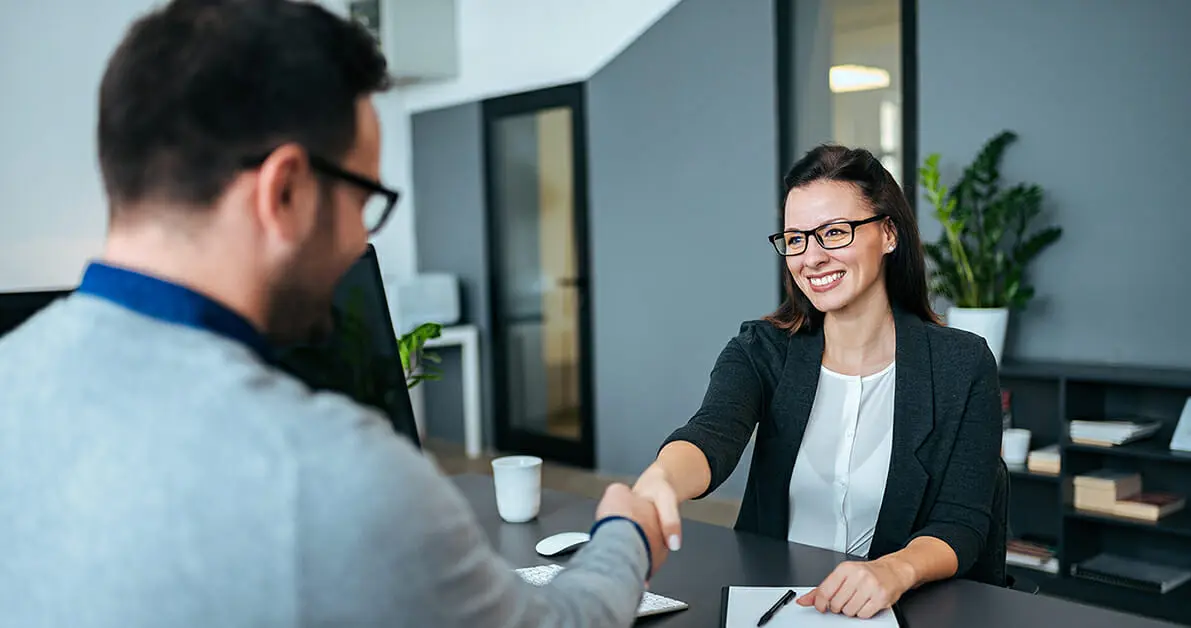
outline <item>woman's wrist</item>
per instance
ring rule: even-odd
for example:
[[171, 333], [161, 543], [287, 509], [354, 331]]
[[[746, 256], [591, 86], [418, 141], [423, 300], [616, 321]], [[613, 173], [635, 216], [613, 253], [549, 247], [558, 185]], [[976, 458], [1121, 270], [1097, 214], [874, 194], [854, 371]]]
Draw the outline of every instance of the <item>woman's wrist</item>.
[[901, 550], [877, 559], [880, 562], [884, 563], [895, 576], [903, 592], [914, 588], [918, 586], [920, 582], [919, 572], [913, 561], [903, 554], [907, 550]]
[[658, 462], [654, 462], [642, 472], [635, 483], [634, 488], [638, 485], [648, 481], [655, 481], [659, 480], [671, 485], [667, 470]]

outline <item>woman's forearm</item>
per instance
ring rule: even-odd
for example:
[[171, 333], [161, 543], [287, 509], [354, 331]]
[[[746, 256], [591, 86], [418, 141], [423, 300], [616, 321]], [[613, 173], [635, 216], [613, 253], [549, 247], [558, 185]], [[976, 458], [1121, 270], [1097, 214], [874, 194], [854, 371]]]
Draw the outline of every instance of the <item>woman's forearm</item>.
[[945, 542], [935, 537], [923, 536], [914, 539], [903, 549], [876, 559], [889, 565], [902, 579], [907, 590], [915, 588], [930, 582], [946, 579], [954, 576], [958, 568], [958, 559], [953, 549]]
[[710, 465], [704, 453], [692, 443], [684, 441], [674, 441], [663, 447], [654, 463], [642, 473], [640, 481], [654, 475], [660, 475], [672, 488], [679, 502], [687, 501], [704, 493], [710, 485], [711, 477]]

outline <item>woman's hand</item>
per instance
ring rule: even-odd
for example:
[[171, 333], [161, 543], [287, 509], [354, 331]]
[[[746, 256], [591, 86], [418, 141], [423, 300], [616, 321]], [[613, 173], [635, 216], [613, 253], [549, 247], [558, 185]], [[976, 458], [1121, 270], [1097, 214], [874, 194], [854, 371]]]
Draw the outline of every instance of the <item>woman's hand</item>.
[[633, 492], [651, 502], [656, 509], [662, 532], [670, 551], [679, 551], [681, 544], [681, 521], [678, 506], [678, 501], [675, 490], [667, 478], [664, 469], [655, 465], [646, 469], [638, 479], [633, 488]]
[[831, 612], [853, 617], [870, 618], [882, 610], [889, 608], [908, 590], [917, 584], [911, 566], [891, 556], [867, 562], [843, 562], [816, 588], [798, 599], [797, 603], [803, 606], [814, 606], [821, 612]]

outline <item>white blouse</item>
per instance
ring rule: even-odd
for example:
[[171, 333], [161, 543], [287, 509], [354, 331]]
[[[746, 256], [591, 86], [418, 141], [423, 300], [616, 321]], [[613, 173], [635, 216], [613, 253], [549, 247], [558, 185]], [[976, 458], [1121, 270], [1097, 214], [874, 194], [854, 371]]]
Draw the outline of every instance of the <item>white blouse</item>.
[[883, 498], [891, 456], [895, 382], [895, 363], [878, 372], [864, 377], [843, 375], [822, 367], [814, 402], [795, 464], [789, 488], [790, 506], [788, 540], [863, 557], [868, 554]]

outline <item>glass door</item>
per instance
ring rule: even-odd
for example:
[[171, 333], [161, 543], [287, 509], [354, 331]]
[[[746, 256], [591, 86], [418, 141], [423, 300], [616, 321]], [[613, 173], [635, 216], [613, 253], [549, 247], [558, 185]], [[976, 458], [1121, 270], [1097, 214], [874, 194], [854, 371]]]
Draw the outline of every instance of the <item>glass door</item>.
[[492, 325], [497, 409], [495, 426], [498, 450], [528, 454], [588, 468], [594, 466], [594, 438], [591, 417], [591, 360], [586, 241], [586, 183], [582, 85], [570, 85], [487, 100], [483, 107], [487, 186], [487, 209], [493, 321]]

